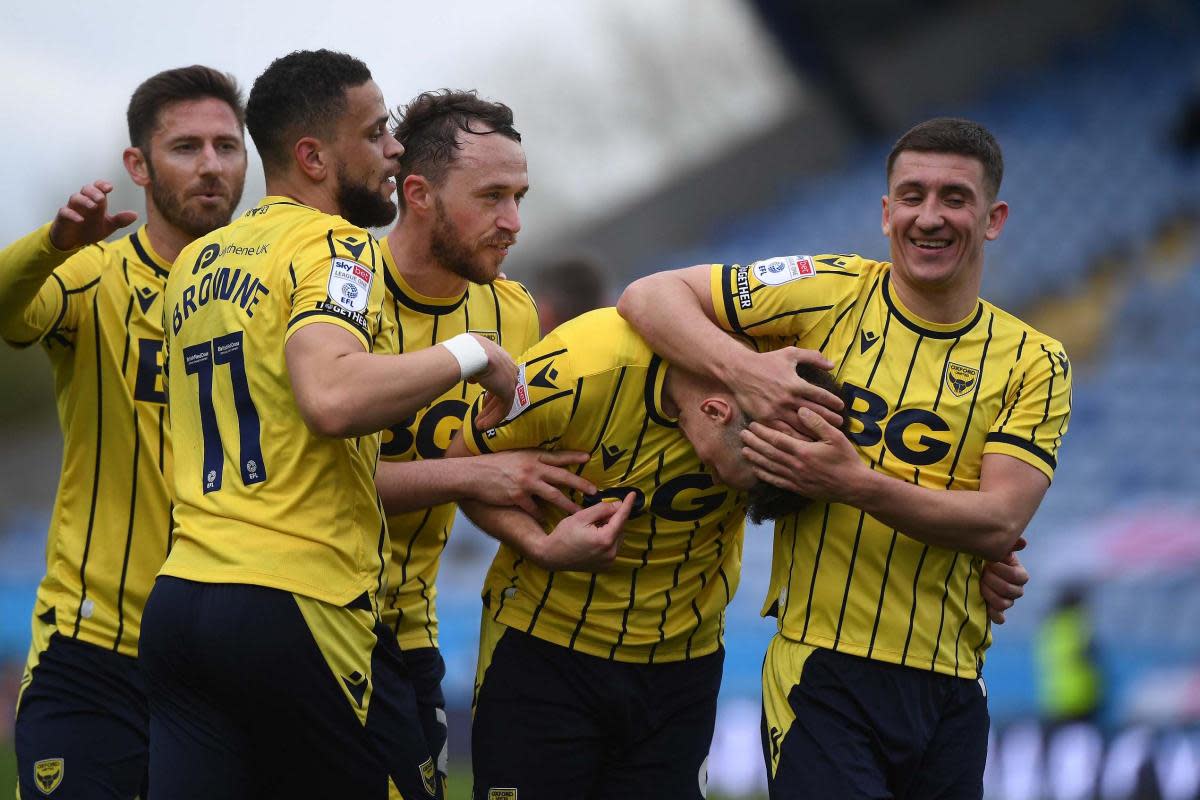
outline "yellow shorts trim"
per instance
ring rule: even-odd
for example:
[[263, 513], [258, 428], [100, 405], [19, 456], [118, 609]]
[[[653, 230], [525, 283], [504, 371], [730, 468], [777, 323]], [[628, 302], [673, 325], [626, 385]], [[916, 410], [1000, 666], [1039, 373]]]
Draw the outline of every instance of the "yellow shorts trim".
[[371, 675], [372, 656], [377, 642], [374, 612], [370, 610], [336, 606], [304, 595], [292, 594], [296, 604], [336, 682], [364, 728], [374, 685]]
[[795, 721], [795, 714], [788, 700], [791, 690], [800, 683], [806, 661], [818, 648], [791, 640], [777, 633], [769, 643], [764, 661], [762, 679], [763, 708], [769, 740], [769, 768], [772, 779], [776, 773], [783, 742]]
[[473, 715], [483, 681], [492, 661], [495, 650], [504, 632], [508, 630], [508, 626], [494, 620], [486, 607], [481, 614], [480, 639], [478, 661], [472, 701], [472, 715]]

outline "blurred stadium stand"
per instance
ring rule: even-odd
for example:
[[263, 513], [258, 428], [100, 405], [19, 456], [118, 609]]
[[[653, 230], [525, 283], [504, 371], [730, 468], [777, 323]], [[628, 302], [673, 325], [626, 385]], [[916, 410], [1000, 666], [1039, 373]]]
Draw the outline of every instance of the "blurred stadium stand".
[[[1073, 417], [1054, 487], [1028, 530], [1029, 591], [996, 635], [985, 669], [994, 730], [986, 784], [989, 798], [1200, 798], [1200, 424], [1200, 134], [1200, 31], [1194, 3], [1016, 3], [1027, 13], [1042, 9], [1039, 26], [998, 13], [996, 3], [862, 3], [866, 9], [895, 6], [939, 20], [937, 31], [993, 53], [956, 69], [953, 58], [930, 57], [936, 37], [897, 16], [895, 30], [873, 42], [831, 1], [812, 4], [818, 25], [803, 39], [787, 38], [784, 3], [758, 0], [764, 25], [783, 34], [785, 52], [822, 90], [824, 96], [728, 158], [720, 159], [570, 237], [562, 251], [598, 253], [626, 278], [664, 267], [833, 250], [887, 258], [886, 242], [878, 229], [884, 158], [896, 133], [918, 119], [941, 113], [974, 118], [991, 127], [1005, 149], [1006, 173], [1002, 193], [1013, 209], [1003, 236], [988, 248], [983, 296], [1064, 340], [1076, 371]], [[773, 626], [757, 616], [769, 569], [770, 530], [748, 529], [741, 591], [729, 610], [722, 709], [709, 772], [715, 789], [737, 795], [762, 788], [757, 703], [761, 657]], [[1096, 727], [1061, 730], [1049, 747], [1037, 722], [1031, 642], [1036, 623], [1064, 582], [1087, 580], [1108, 693]], [[473, 677], [481, 576], [495, 547], [461, 523], [448, 548], [439, 592], [454, 754], [464, 752]], [[23, 660], [34, 586], [41, 569], [46, 508], [7, 497], [0, 532], [0, 663]], [[938, 88], [904, 95], [896, 88], [916, 80], [920, 50], [943, 73]], [[902, 66], [888, 76], [884, 55]], [[813, 58], [839, 61], [815, 71]], [[1007, 62], [992, 51], [1010, 49]]]

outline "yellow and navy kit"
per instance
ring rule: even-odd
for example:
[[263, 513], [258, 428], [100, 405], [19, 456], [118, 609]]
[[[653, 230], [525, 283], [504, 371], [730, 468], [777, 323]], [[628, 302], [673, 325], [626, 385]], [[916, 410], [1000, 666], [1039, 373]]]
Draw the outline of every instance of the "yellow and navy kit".
[[[981, 299], [968, 317], [951, 325], [925, 321], [904, 307], [890, 283], [890, 264], [846, 254], [775, 257], [743, 266], [712, 265], [711, 296], [720, 326], [754, 337], [761, 351], [791, 345], [818, 350], [836, 364], [836, 376], [849, 394], [850, 438], [873, 470], [929, 489], [978, 490], [983, 455], [994, 452], [1016, 458], [1052, 477], [1070, 409], [1070, 366], [1061, 344]], [[802, 512], [777, 520], [771, 582], [763, 613], [776, 613], [782, 635], [805, 644], [962, 677], [977, 677], [992, 635], [978, 581], [983, 560], [961, 552], [922, 544], [845, 504], [815, 503]]]
[[61, 634], [132, 657], [137, 653], [142, 610], [156, 574], [168, 552], [171, 514], [166, 474], [171, 470], [172, 450], [161, 370], [163, 341], [161, 297], [171, 264], [155, 254], [145, 228], [115, 241], [64, 253], [52, 247], [48, 224], [0, 252], [0, 333], [9, 344], [20, 347], [41, 343], [50, 358], [54, 374], [57, 409], [64, 440], [63, 464], [46, 547], [47, 571], [38, 587], [34, 615]]
[[[611, 307], [587, 313], [557, 328], [522, 357], [516, 402], [507, 422], [484, 432], [464, 423], [467, 446], [475, 453], [530, 447], [585, 451], [592, 455], [580, 474], [598, 487], [598, 494], [583, 501], [594, 502], [635, 492], [637, 498], [614, 564], [606, 573], [548, 572], [523, 559], [516, 551], [502, 544], [485, 580], [484, 605], [494, 620], [547, 641], [594, 656], [633, 663], [658, 663], [692, 658], [716, 651], [722, 639], [725, 608], [736, 590], [740, 567], [745, 506], [745, 496], [714, 481], [673, 419], [664, 413], [662, 396], [667, 366]], [[564, 516], [559, 509], [546, 509], [545, 530], [550, 531]]]
[[161, 574], [207, 583], [245, 583], [280, 589], [340, 606], [367, 592], [377, 594], [388, 554], [386, 529], [373, 481], [380, 436], [334, 439], [313, 434], [297, 410], [284, 352], [287, 337], [311, 323], [335, 324], [358, 338], [368, 352], [392, 352], [394, 334], [382, 312], [385, 291], [378, 243], [365, 231], [345, 221], [282, 197], [267, 197], [238, 220], [194, 242], [181, 253], [166, 289], [166, 352], [172, 430], [175, 441], [188, 444], [177, 452], [174, 475], [174, 546]]
[[[395, 265], [387, 240], [379, 242], [386, 270], [383, 275], [390, 294], [383, 309], [397, 324], [400, 353], [433, 346], [459, 334], [470, 332], [490, 338], [516, 357], [537, 342], [539, 335], [537, 309], [524, 285], [501, 279], [487, 285], [472, 284], [457, 297], [437, 298], [421, 294], [406, 282]], [[388, 568], [386, 596], [381, 608], [384, 623], [395, 632], [402, 649], [437, 647], [436, 582], [439, 562], [458, 508], [453, 502], [432, 507], [389, 516], [387, 522], [392, 544], [392, 557]], [[389, 461], [409, 461], [440, 458], [462, 424], [463, 417], [483, 389], [477, 384], [462, 381], [425, 408], [383, 432], [380, 457]]]

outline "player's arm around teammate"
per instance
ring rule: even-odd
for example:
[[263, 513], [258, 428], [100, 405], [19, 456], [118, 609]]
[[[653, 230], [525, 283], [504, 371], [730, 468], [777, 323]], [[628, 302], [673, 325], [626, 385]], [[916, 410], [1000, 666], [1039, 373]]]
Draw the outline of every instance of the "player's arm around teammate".
[[958, 550], [999, 562], [1009, 557], [1049, 487], [1049, 479], [1038, 469], [1004, 454], [984, 454], [978, 491], [940, 491], [921, 487], [875, 472], [859, 456], [847, 438], [809, 409], [799, 409], [798, 423], [812, 436], [813, 442], [787, 436], [756, 421], [742, 434], [747, 457], [754, 464], [757, 477], [781, 488], [818, 499], [845, 503], [860, 509], [909, 536], [927, 544]]
[[516, 365], [503, 349], [483, 337], [471, 334], [452, 347], [448, 343], [401, 356], [383, 356], [366, 352], [357, 336], [330, 325], [310, 325], [288, 338], [285, 351], [297, 405], [312, 431], [321, 435], [344, 438], [373, 433], [422, 408], [453, 384], [470, 377], [483, 385], [490, 395], [484, 411], [483, 423], [494, 424], [500, 420], [512, 397], [517, 377]]
[[701, 265], [652, 275], [632, 283], [621, 297], [617, 308], [664, 357], [681, 366], [712, 377], [732, 387], [739, 402], [758, 420], [783, 420], [817, 441], [802, 441], [755, 421], [742, 436], [759, 477], [781, 488], [819, 499], [843, 502], [867, 512], [918, 541], [978, 555], [991, 561], [1003, 561], [1013, 550], [1049, 486], [1049, 479], [1041, 470], [1003, 454], [985, 454], [978, 491], [936, 491], [874, 472], [859, 456], [852, 445], [829, 420], [842, 401], [797, 377], [794, 364], [803, 361], [827, 368], [830, 364], [819, 352], [791, 347], [749, 354], [717, 326], [711, 291], [711, 265]]

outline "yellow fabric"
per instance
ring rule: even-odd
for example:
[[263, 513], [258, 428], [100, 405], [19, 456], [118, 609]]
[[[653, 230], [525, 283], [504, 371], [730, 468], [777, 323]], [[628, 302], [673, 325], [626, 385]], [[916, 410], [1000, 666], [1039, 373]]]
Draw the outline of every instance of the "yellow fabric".
[[816, 648], [812, 646], [799, 643], [777, 634], [770, 642], [764, 659], [762, 680], [763, 692], [763, 704], [768, 740], [769, 769], [772, 776], [776, 773], [782, 745], [795, 720], [795, 713], [788, 699], [792, 690], [800, 683], [806, 661]]
[[[398, 326], [401, 353], [435, 345], [459, 334], [473, 331], [494, 340], [516, 357], [538, 341], [538, 314], [528, 291], [519, 283], [501, 279], [488, 286], [472, 285], [461, 295], [450, 298], [433, 298], [418, 293], [400, 276], [386, 240], [380, 242], [389, 294], [383, 310]], [[392, 545], [392, 557], [388, 567], [386, 596], [380, 608], [384, 623], [395, 632], [402, 649], [437, 647], [436, 581], [440, 559], [458, 509], [452, 502], [430, 508], [388, 516], [387, 522]], [[480, 384], [463, 381], [413, 416], [383, 432], [380, 458], [389, 461], [409, 461], [441, 457], [453, 436], [461, 428], [463, 416], [482, 391]]]
[[[365, 609], [336, 606], [298, 594], [292, 594], [297, 606], [334, 678], [361, 725], [365, 727], [374, 685], [371, 673], [372, 656], [377, 642], [374, 612]], [[351, 685], [357, 690], [361, 687], [361, 700], [350, 692]]]
[[481, 687], [492, 662], [495, 650], [507, 626], [493, 619], [486, 607], [481, 615], [480, 634], [480, 640], [477, 663], [477, 668], [472, 699], [472, 715], [477, 703]]
[[57, 252], [50, 243], [47, 225], [0, 251], [0, 332], [11, 345], [43, 344], [54, 372], [57, 409], [64, 440], [62, 471], [46, 544], [46, 573], [38, 587], [34, 617], [52, 612], [59, 632], [131, 657], [136, 655], [143, 605], [169, 546], [170, 504], [166, 476], [171, 470], [172, 452], [162, 377], [162, 293], [170, 266], [153, 251], [145, 228], [113, 242], [89, 246], [73, 253]]
[[[836, 365], [836, 376], [852, 394], [850, 436], [872, 470], [935, 490], [976, 490], [984, 453], [1002, 453], [1032, 465], [1051, 479], [1070, 411], [1070, 365], [1059, 343], [982, 300], [966, 319], [951, 325], [930, 324], [904, 308], [890, 285], [890, 265], [844, 254], [769, 259], [744, 266], [712, 266], [711, 295], [722, 327], [753, 336], [762, 351], [790, 345], [819, 350]], [[777, 520], [771, 582], [763, 613], [778, 613], [782, 633], [793, 640], [857, 655], [965, 677], [977, 677], [992, 635], [977, 582], [982, 560], [963, 553], [921, 544], [846, 505], [814, 503], [808, 510]]]
[[380, 436], [337, 439], [317, 436], [308, 429], [295, 403], [284, 353], [286, 338], [309, 323], [336, 324], [359, 338], [367, 351], [391, 352], [394, 333], [381, 311], [385, 295], [377, 242], [365, 231], [343, 220], [281, 197], [268, 197], [238, 220], [193, 243], [182, 252], [166, 288], [168, 375], [172, 430], [177, 441], [190, 443], [178, 453], [174, 478], [176, 542], [161, 573], [197, 581], [253, 584], [289, 591], [341, 607], [366, 591], [376, 598], [388, 554], [386, 531], [373, 480]]
[[[501, 546], [485, 580], [485, 605], [496, 620], [556, 644], [601, 657], [638, 663], [685, 660], [715, 651], [722, 638], [725, 608], [736, 590], [740, 566], [745, 505], [742, 494], [716, 484], [676, 424], [661, 408], [666, 366], [612, 308], [591, 312], [562, 325], [523, 355], [518, 395], [528, 399], [523, 411], [509, 421], [485, 432], [464, 424], [467, 444], [474, 453], [529, 447], [585, 451], [592, 456], [580, 473], [599, 488], [602, 497], [617, 498], [632, 490], [639, 494], [638, 508], [626, 524], [615, 564], [605, 573], [547, 572], [522, 558], [508, 546]], [[547, 532], [565, 516], [559, 509], [546, 509]]]
[[25, 690], [31, 683], [33, 670], [39, 665], [41, 656], [48, 648], [51, 636], [55, 631], [55, 625], [34, 617], [32, 625], [32, 636], [31, 643], [18, 691], [16, 707], [16, 711], [19, 711], [21, 698]]

